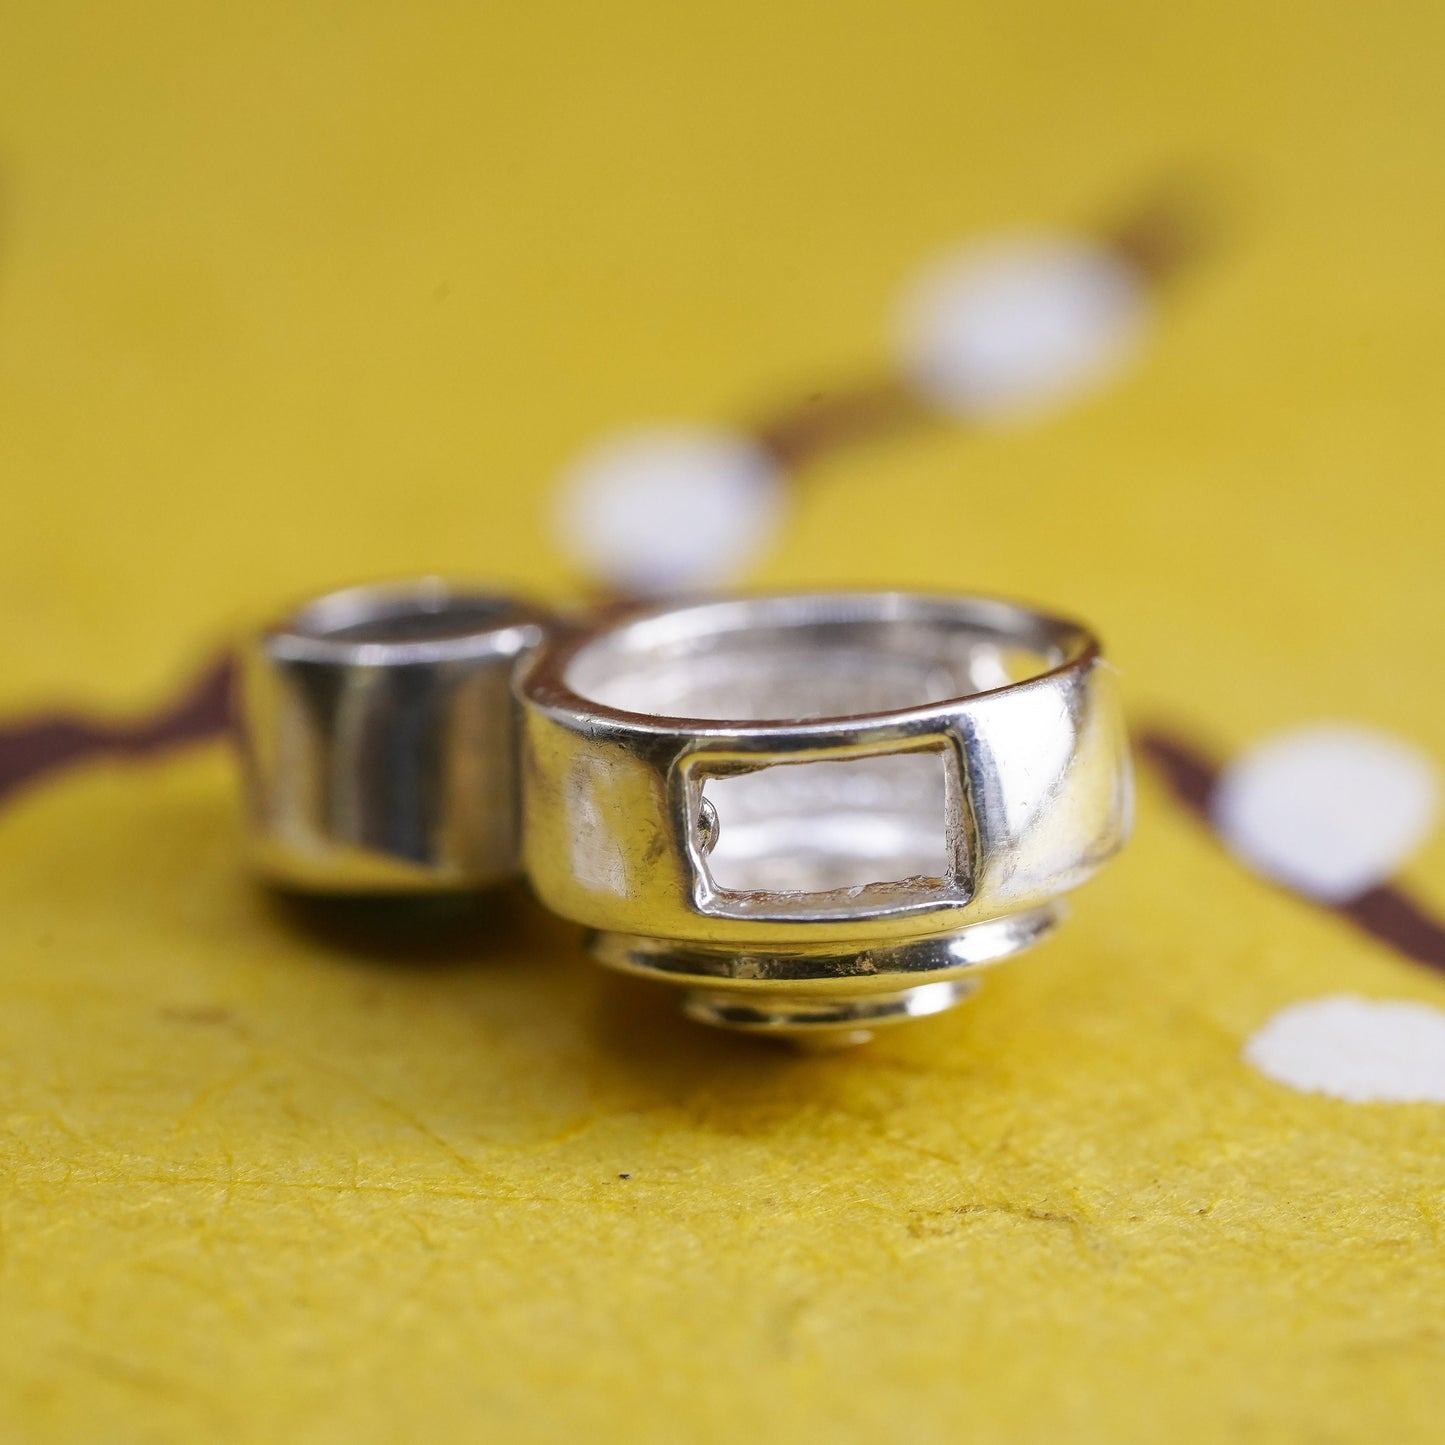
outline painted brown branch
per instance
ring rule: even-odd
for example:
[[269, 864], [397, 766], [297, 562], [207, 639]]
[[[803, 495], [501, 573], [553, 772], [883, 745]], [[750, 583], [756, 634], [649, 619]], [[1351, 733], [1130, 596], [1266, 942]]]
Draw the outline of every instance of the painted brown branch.
[[[832, 450], [932, 424], [936, 416], [907, 386], [902, 377], [887, 375], [833, 392], [818, 392], [755, 426], [753, 436], [783, 467], [794, 471]], [[1219, 232], [1203, 189], [1177, 183], [1157, 188], [1121, 219], [1103, 228], [1104, 242], [1140, 271], [1151, 285], [1162, 287], [1216, 246]]]
[[1393, 885], [1381, 885], [1340, 906], [1339, 911], [1364, 932], [1393, 947], [1412, 960], [1432, 968], [1445, 970], [1445, 923], [1431, 916], [1403, 890]]
[[[0, 801], [56, 770], [96, 757], [140, 757], [215, 737], [226, 729], [231, 666], [229, 658], [215, 662], [178, 701], [152, 717], [129, 723], [111, 723], [62, 712], [0, 727]], [[884, 376], [833, 392], [818, 392], [762, 421], [754, 430], [754, 438], [785, 468], [794, 471], [829, 451], [929, 425], [934, 416], [898, 376]], [[1109, 243], [1155, 284], [1170, 278], [1211, 244], [1212, 230], [1198, 190], [1175, 186], [1158, 191], [1105, 233]], [[1445, 957], [1438, 926], [1402, 898], [1386, 890], [1383, 899], [1370, 894], [1351, 905], [1350, 917], [1372, 933], [1387, 928], [1393, 939], [1413, 939], [1409, 948], [1429, 954], [1423, 961], [1439, 964]], [[1168, 738], [1155, 737], [1143, 744], [1183, 798], [1207, 815], [1207, 778], [1199, 774], [1197, 763]]]
[[873, 440], [930, 424], [934, 417], [897, 377], [884, 377], [833, 392], [818, 392], [759, 425], [754, 431], [754, 439], [786, 469], [797, 469], [820, 455], [840, 447]]
[[137, 758], [165, 753], [182, 746], [215, 738], [227, 730], [233, 661], [228, 656], [213, 661], [180, 696], [145, 718], [120, 722], [104, 721], [71, 712], [43, 715], [0, 726], [0, 805], [23, 788], [61, 769], [103, 757]]
[[[0, 802], [58, 770], [102, 757], [144, 758], [216, 738], [228, 729], [233, 663], [227, 656], [214, 661], [179, 698], [149, 717], [124, 723], [104, 722], [74, 714], [54, 714], [0, 727]], [[1364, 932], [1419, 964], [1445, 972], [1445, 925], [1396, 885], [1379, 885], [1347, 903], [1333, 906], [1304, 900], [1332, 910]], [[1219, 774], [1218, 765], [1203, 750], [1179, 736], [1153, 728], [1139, 735], [1138, 749], [1184, 806], [1213, 831], [1212, 801]]]
[[[1445, 972], [1445, 923], [1432, 915], [1397, 885], [1386, 883], [1376, 887], [1343, 904], [1331, 905], [1288, 889], [1293, 896], [1336, 913], [1363, 932], [1390, 947], [1412, 961]], [[1179, 736], [1159, 729], [1149, 729], [1137, 736], [1138, 750], [1170, 788], [1176, 799], [1213, 831], [1212, 802], [1219, 775], [1218, 765], [1203, 750]]]
[[1211, 187], [1197, 180], [1176, 179], [1160, 185], [1131, 206], [1126, 215], [1102, 228], [1108, 245], [1156, 286], [1166, 285], [1221, 246], [1224, 236], [1221, 206]]

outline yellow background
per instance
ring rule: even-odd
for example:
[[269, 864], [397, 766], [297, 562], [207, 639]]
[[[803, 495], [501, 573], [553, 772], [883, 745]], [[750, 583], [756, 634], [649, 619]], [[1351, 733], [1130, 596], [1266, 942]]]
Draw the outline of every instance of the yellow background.
[[[90, 4], [21, 0], [0, 12], [0, 709], [10, 718], [62, 703], [125, 716], [157, 707], [236, 626], [296, 594], [359, 577], [430, 569], [484, 575], [560, 600], [580, 587], [550, 544], [549, 487], [564, 462], [605, 430], [659, 419], [734, 420], [882, 367], [898, 288], [935, 249], [996, 227], [1091, 225], [1180, 165], [1212, 178], [1228, 236], [1170, 295], [1147, 358], [1112, 391], [1035, 429], [974, 436], [956, 428], [837, 453], [810, 470], [785, 541], [750, 583], [899, 582], [1024, 594], [1095, 620], [1122, 669], [1135, 723], [1165, 718], [1225, 751], [1294, 721], [1339, 716], [1392, 728], [1445, 759], [1442, 719], [1445, 11], [1419, 5], [885, 4]], [[161, 763], [84, 767], [27, 792], [0, 820], [0, 1438], [25, 1441], [394, 1440], [1427, 1441], [1445, 1434], [1445, 1113], [1437, 1106], [1358, 1106], [1290, 1093], [1240, 1063], [1240, 1042], [1285, 1002], [1340, 990], [1445, 1003], [1445, 982], [1242, 871], [1146, 777], [1134, 848], [1086, 892], [1060, 941], [995, 977], [977, 1002], [846, 1056], [806, 1058], [683, 1025], [664, 996], [599, 975], [575, 935], [516, 895], [423, 945], [379, 922], [347, 931], [283, 914], [239, 870], [228, 759], [210, 746]], [[1445, 910], [1445, 839], [1436, 837], [1405, 878], [1418, 898]]]

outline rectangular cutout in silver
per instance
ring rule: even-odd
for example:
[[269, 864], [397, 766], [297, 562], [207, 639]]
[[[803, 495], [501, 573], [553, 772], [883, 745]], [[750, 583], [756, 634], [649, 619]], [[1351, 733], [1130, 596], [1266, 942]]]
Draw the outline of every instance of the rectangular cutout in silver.
[[755, 913], [760, 909], [821, 911], [843, 917], [868, 904], [864, 896], [884, 891], [899, 905], [963, 901], [965, 853], [956, 754], [950, 747], [934, 747], [801, 762], [734, 760], [712, 766], [700, 756], [689, 770], [700, 813], [716, 820], [715, 839], [699, 853], [704, 876], [699, 901], [705, 912]]

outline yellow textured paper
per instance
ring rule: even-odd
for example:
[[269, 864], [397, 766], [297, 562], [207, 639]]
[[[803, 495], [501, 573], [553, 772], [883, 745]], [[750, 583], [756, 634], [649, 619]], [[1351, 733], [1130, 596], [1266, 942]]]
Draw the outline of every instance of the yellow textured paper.
[[[900, 583], [1023, 594], [1096, 621], [1120, 667], [1135, 725], [1161, 720], [1225, 754], [1275, 726], [1337, 716], [1392, 729], [1445, 761], [1445, 430], [1444, 11], [1425, 5], [728, 4], [12, 4], [0, 25], [0, 710], [11, 719], [64, 705], [122, 717], [158, 708], [236, 627], [292, 596], [340, 581], [427, 569], [478, 574], [559, 599], [580, 585], [551, 545], [550, 486], [569, 457], [607, 429], [658, 420], [738, 421], [885, 366], [893, 300], [929, 253], [984, 230], [1092, 225], [1181, 163], [1214, 177], [1228, 217], [1225, 244], [1168, 294], [1146, 357], [1109, 392], [1040, 425], [978, 436], [954, 427], [836, 452], [809, 471], [783, 545], [748, 580], [757, 585]], [[390, 1441], [1428, 1442], [1445, 1437], [1445, 1105], [1354, 1105], [1288, 1091], [1241, 1062], [1241, 1042], [1285, 1003], [1340, 992], [1445, 1005], [1445, 979], [1246, 873], [1146, 774], [1136, 844], [1088, 890], [1057, 942], [996, 974], [975, 1003], [846, 1055], [810, 1058], [684, 1025], [664, 993], [600, 976], [571, 929], [515, 894], [428, 936], [392, 920], [293, 916], [253, 890], [237, 863], [229, 762], [214, 744], [161, 760], [88, 765], [44, 779], [0, 815], [0, 1437], [9, 1442]], [[1445, 842], [1437, 833], [1403, 879], [1422, 906], [1445, 911]]]

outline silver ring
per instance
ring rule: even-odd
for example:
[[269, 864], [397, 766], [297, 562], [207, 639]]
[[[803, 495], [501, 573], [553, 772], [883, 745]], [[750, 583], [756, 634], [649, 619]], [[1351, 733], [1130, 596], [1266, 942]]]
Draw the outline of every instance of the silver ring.
[[593, 954], [607, 966], [682, 986], [685, 1012], [714, 1025], [837, 1043], [865, 1037], [873, 1027], [947, 1009], [972, 991], [978, 970], [1039, 942], [1061, 921], [1061, 895], [1085, 880], [1126, 841], [1132, 814], [1131, 771], [1111, 672], [1085, 628], [1006, 601], [880, 592], [777, 596], [631, 609], [584, 630], [555, 635], [521, 670], [524, 866], [539, 897], [556, 912], [591, 928]]
[[526, 603], [436, 578], [336, 591], [311, 602], [251, 639], [241, 657], [240, 731], [253, 863], [265, 877], [290, 888], [329, 893], [410, 893], [480, 888], [518, 872], [516, 743], [510, 683], [516, 660], [540, 641], [549, 618]]

